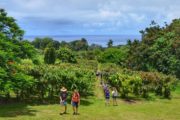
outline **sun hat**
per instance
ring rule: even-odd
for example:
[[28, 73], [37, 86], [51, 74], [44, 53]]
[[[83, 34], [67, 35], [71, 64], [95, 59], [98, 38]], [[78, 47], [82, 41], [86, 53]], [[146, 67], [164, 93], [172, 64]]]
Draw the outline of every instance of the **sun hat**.
[[60, 91], [64, 92], [68, 90], [64, 87], [63, 86], [60, 90]]

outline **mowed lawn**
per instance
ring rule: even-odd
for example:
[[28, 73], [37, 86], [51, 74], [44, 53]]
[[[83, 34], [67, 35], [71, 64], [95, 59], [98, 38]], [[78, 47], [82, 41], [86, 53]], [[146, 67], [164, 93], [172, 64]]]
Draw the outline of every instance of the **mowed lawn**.
[[18, 104], [0, 105], [0, 120], [9, 119], [9, 120], [13, 119], [18, 120], [180, 120], [180, 88], [178, 88], [174, 93], [173, 92], [174, 96], [171, 100], [163, 99], [159, 99], [148, 101], [144, 101], [144, 100], [132, 102], [127, 102], [123, 100], [122, 99], [118, 100], [118, 106], [105, 106], [104, 101], [103, 99], [97, 98], [83, 99], [79, 110], [80, 114], [81, 115], [75, 115], [77, 116], [72, 115], [72, 109], [70, 103], [68, 106], [68, 114], [64, 115], [59, 115], [61, 107], [57, 104], [43, 105], [36, 105]]

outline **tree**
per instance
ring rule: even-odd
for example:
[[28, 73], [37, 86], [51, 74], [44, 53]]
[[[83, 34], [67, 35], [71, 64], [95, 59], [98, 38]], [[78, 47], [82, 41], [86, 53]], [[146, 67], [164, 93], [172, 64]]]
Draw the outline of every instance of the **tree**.
[[47, 46], [48, 44], [52, 44], [52, 45], [55, 49], [59, 49], [60, 44], [59, 41], [56, 41], [51, 38], [47, 37], [43, 38], [35, 38], [31, 43], [35, 48], [39, 49], [43, 49], [44, 50]]
[[149, 28], [148, 26], [144, 31], [140, 31], [143, 36], [141, 41], [134, 41], [129, 48], [130, 48], [128, 57], [127, 62], [129, 68], [137, 70], [150, 71], [157, 71], [161, 72], [165, 74], [171, 74], [176, 75], [179, 79], [180, 77], [179, 73], [180, 69], [180, 42], [179, 37], [180, 33], [179, 29], [180, 25], [180, 19], [175, 19], [171, 24], [167, 25], [167, 24], [163, 27], [158, 26], [153, 20], [152, 22]]
[[57, 52], [57, 58], [59, 59], [63, 62], [76, 63], [77, 61], [75, 56], [71, 49], [65, 48], [60, 48]]
[[93, 50], [97, 49], [102, 50], [104, 48], [100, 45], [96, 44], [92, 44], [89, 46], [89, 50]]
[[36, 55], [36, 51], [33, 45], [30, 45], [32, 44], [28, 41], [23, 40], [23, 42], [22, 40], [19, 44], [19, 46], [22, 46], [20, 48], [21, 52], [19, 53], [19, 57], [21, 57], [23, 59], [30, 58], [34, 59]]
[[146, 31], [142, 30], [138, 32], [142, 33], [141, 34], [141, 38], [144, 39], [145, 32]]
[[108, 48], [112, 47], [113, 45], [113, 41], [110, 39], [107, 44]]
[[104, 51], [100, 56], [98, 59], [99, 62], [106, 63], [115, 63], [119, 65], [123, 65], [123, 63], [124, 63], [126, 59], [128, 54], [127, 55], [128, 51], [127, 53], [128, 50], [127, 47], [121, 47], [119, 48], [109, 48]]
[[88, 50], [88, 43], [86, 39], [84, 38], [80, 39], [82, 40], [76, 40], [69, 43], [70, 48], [73, 50], [77, 51], [84, 50]]
[[127, 45], [131, 46], [132, 43], [130, 39], [127, 40]]
[[[32, 59], [35, 55], [35, 50], [33, 46], [31, 46], [29, 42], [21, 40], [23, 39], [23, 37], [24, 31], [20, 29], [20, 28], [16, 23], [15, 19], [12, 17], [7, 16], [7, 14], [4, 9], [0, 9], [0, 92], [6, 95], [7, 100], [10, 96], [10, 92], [12, 92], [16, 93], [18, 88], [18, 92], [20, 88], [22, 93], [23, 91], [24, 93], [24, 88], [28, 88], [27, 86], [29, 86], [30, 87], [29, 81], [30, 83], [34, 83], [31, 81], [33, 81], [30, 76], [26, 74], [26, 71], [22, 71], [20, 66], [19, 68], [20, 63], [21, 65], [21, 60], [25, 58], [29, 58]], [[26, 87], [22, 88], [23, 86], [20, 85], [26, 85], [23, 83], [27, 83], [27, 85]], [[19, 76], [21, 77], [16, 77]]]
[[0, 37], [5, 37], [10, 40], [22, 40], [24, 33], [24, 31], [20, 29], [18, 25], [17, 25], [15, 21], [17, 21], [12, 17], [7, 16], [7, 14], [4, 9], [0, 9]]
[[51, 47], [47, 48], [45, 50], [44, 58], [44, 62], [47, 64], [54, 64], [56, 60], [56, 55], [55, 48]]

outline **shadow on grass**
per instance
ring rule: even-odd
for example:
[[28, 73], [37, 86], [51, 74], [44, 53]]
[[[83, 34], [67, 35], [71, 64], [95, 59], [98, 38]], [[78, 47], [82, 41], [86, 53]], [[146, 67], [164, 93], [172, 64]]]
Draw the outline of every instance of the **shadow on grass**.
[[28, 108], [27, 104], [19, 103], [14, 104], [14, 103], [12, 104], [0, 105], [0, 117], [11, 117], [24, 116], [22, 115], [29, 116], [34, 116], [37, 114], [34, 114], [38, 111]]
[[[38, 112], [38, 111], [33, 109], [27, 106], [31, 106], [46, 105], [51, 105], [56, 104], [58, 105], [59, 100], [56, 100], [56, 102], [52, 101], [54, 102], [40, 101], [29, 101], [26, 103], [13, 101], [9, 103], [1, 103], [0, 106], [0, 118], [5, 117], [13, 117], [15, 118], [19, 116], [36, 116], [36, 112]], [[88, 99], [83, 99], [85, 98], [81, 99], [81, 101], [80, 105], [84, 106], [88, 106], [94, 103]], [[68, 99], [68, 103], [71, 103], [70, 99], [69, 101]]]
[[148, 98], [143, 98], [139, 96], [129, 96], [125, 98], [121, 97], [118, 98], [121, 99], [126, 103], [130, 104], [134, 104], [144, 101], [155, 101], [155, 97], [151, 96], [146, 97]]
[[81, 101], [81, 105], [84, 106], [88, 106], [94, 103], [90, 101], [85, 99], [82, 99]]

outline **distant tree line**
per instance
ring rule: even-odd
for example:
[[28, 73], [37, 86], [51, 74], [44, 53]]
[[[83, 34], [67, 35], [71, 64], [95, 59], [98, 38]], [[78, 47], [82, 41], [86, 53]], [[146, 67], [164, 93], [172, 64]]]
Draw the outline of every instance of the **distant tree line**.
[[89, 45], [86, 39], [84, 38], [83, 38], [79, 40], [75, 40], [70, 42], [62, 41], [61, 42], [48, 37], [44, 37], [46, 38], [35, 38], [31, 43], [35, 48], [44, 50], [46, 48], [51, 44], [51, 46], [55, 48], [56, 50], [60, 48], [64, 48], [65, 47], [70, 49], [74, 51], [80, 51], [89, 50], [89, 49], [91, 50], [97, 48], [102, 49], [102, 46], [100, 45], [95, 44]]

